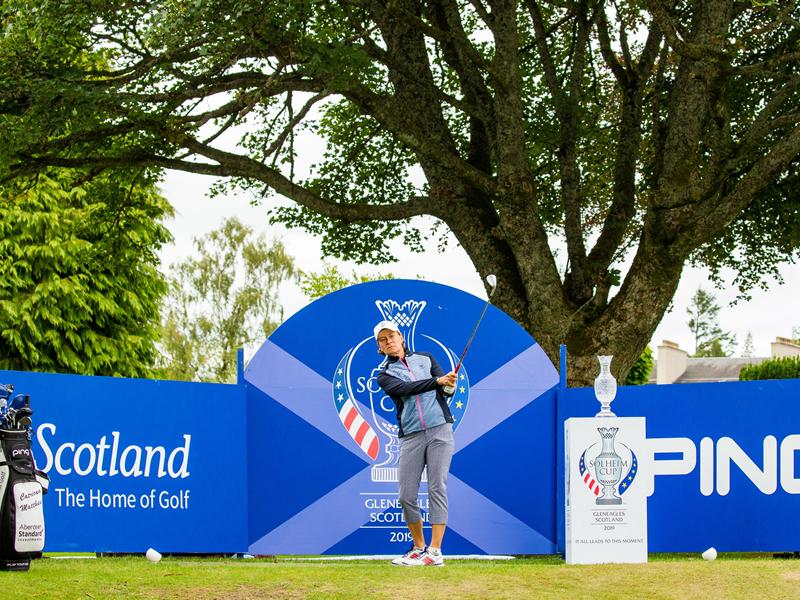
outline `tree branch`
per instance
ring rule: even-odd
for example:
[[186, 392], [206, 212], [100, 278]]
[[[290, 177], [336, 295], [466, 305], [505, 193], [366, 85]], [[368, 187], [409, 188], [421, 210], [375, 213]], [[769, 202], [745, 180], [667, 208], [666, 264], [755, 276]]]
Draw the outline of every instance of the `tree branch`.
[[624, 66], [620, 62], [611, 47], [611, 43], [608, 28], [608, 22], [604, 11], [601, 9], [597, 25], [598, 38], [602, 56], [618, 82], [623, 87], [627, 85], [627, 73]]
[[779, 89], [758, 113], [750, 126], [741, 138], [732, 155], [728, 169], [733, 169], [735, 164], [741, 161], [746, 155], [760, 143], [769, 132], [773, 125], [774, 121], [773, 117], [780, 107], [784, 104], [791, 94], [795, 92], [800, 85], [800, 76], [796, 76]]
[[560, 86], [553, 59], [547, 44], [547, 30], [540, 10], [538, 4], [535, 0], [525, 0], [534, 25], [534, 37], [537, 49], [542, 65], [546, 83], [552, 97], [557, 114], [559, 114], [561, 110], [560, 106], [563, 93]]
[[[755, 198], [756, 194], [777, 177], [800, 153], [800, 124], [789, 133], [781, 137], [772, 147], [769, 152], [753, 163], [752, 167], [739, 179], [727, 193], [721, 193], [699, 203], [695, 211], [695, 217], [682, 236], [687, 240], [691, 239], [704, 241], [713, 238], [720, 230], [726, 226]], [[718, 187], [721, 191], [727, 178], [722, 178]]]
[[377, 220], [401, 220], [430, 213], [436, 207], [427, 196], [414, 197], [404, 202], [389, 204], [344, 204], [325, 199], [313, 192], [296, 184], [283, 175], [279, 171], [247, 157], [215, 149], [189, 137], [180, 136], [184, 145], [191, 148], [195, 154], [214, 160], [216, 164], [180, 160], [145, 152], [131, 153], [115, 157], [101, 156], [90, 156], [79, 158], [70, 158], [48, 155], [35, 156], [29, 155], [23, 156], [24, 162], [13, 169], [12, 177], [30, 174], [48, 166], [78, 169], [83, 168], [127, 168], [140, 165], [150, 165], [192, 173], [222, 177], [237, 177], [256, 180], [264, 183], [277, 192], [318, 214], [347, 222]]
[[[623, 98], [614, 164], [613, 197], [599, 237], [589, 255], [589, 260], [595, 279], [603, 282], [607, 270], [625, 236], [628, 225], [635, 214], [636, 168], [642, 134], [641, 127], [644, 83], [651, 73], [661, 39], [657, 27], [654, 23], [636, 65], [630, 56], [626, 59], [627, 67], [620, 64], [611, 50], [604, 11], [600, 16], [597, 27], [602, 50], [607, 62], [611, 61], [611, 67], [620, 86]], [[604, 303], [609, 291], [607, 285], [601, 285], [595, 295]]]
[[711, 58], [728, 61], [730, 56], [718, 46], [709, 44], [693, 43], [683, 40], [664, 3], [660, 0], [644, 0], [654, 19], [670, 46], [674, 49], [676, 53], [686, 58], [697, 60], [707, 60]]

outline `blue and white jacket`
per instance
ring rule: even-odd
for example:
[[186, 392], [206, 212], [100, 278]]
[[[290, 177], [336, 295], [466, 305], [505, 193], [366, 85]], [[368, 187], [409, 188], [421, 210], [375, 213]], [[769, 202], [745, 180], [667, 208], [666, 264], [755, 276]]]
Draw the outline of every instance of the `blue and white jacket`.
[[409, 352], [402, 360], [390, 355], [377, 376], [377, 382], [388, 396], [392, 398], [397, 409], [397, 419], [399, 427], [399, 437], [454, 421], [441, 386], [435, 381], [445, 373], [432, 355], [424, 352]]

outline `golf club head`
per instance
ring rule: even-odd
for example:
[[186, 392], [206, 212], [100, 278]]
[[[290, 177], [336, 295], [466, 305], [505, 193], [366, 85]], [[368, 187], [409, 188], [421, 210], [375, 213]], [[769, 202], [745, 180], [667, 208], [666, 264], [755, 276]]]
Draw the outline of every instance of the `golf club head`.
[[22, 429], [26, 428], [31, 425], [32, 422], [31, 417], [33, 412], [29, 407], [24, 407], [17, 410], [16, 415], [16, 429]]
[[6, 412], [5, 418], [6, 422], [6, 429], [16, 429], [16, 410], [10, 407]]
[[492, 296], [496, 288], [497, 283], [497, 279], [495, 275], [494, 274], [490, 274], [486, 276], [486, 281], [490, 287], [489, 296], [490, 297]]

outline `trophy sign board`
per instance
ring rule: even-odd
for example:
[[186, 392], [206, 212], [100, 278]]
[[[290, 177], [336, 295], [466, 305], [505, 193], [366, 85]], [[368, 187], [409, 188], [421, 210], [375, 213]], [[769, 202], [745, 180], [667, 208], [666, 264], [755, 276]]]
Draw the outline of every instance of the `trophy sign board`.
[[640, 468], [647, 468], [645, 418], [596, 417], [592, 418], [570, 418], [565, 423], [565, 493], [566, 560], [568, 564], [625, 563], [647, 563], [647, 496]]

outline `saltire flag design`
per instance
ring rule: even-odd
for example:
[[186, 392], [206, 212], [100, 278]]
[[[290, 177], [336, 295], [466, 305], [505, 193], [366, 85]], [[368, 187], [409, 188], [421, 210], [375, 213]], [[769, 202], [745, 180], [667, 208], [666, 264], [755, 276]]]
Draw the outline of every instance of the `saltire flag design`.
[[[370, 496], [396, 496], [396, 485], [373, 481], [373, 467], [385, 450], [381, 430], [391, 433], [393, 417], [371, 379], [379, 362], [372, 353], [358, 354], [360, 346], [374, 344], [373, 337], [353, 338], [353, 331], [371, 332], [376, 298], [399, 298], [425, 302], [432, 310], [430, 335], [418, 333], [428, 346], [452, 354], [438, 339], [466, 338], [471, 324], [461, 325], [460, 314], [474, 314], [485, 302], [455, 289], [427, 282], [392, 280], [355, 285], [318, 300], [283, 324], [252, 358], [244, 374], [254, 417], [247, 425], [254, 432], [287, 425], [287, 444], [268, 436], [251, 435], [247, 446], [254, 456], [270, 456], [270, 461], [248, 462], [248, 469], [260, 477], [248, 489], [250, 512], [247, 549], [258, 554], [396, 553], [398, 546], [386, 529], [406, 530], [403, 523], [375, 526], [374, 516], [390, 515], [393, 509], [370, 508], [365, 501]], [[536, 436], [543, 453], [556, 446], [547, 442], [555, 428], [539, 416], [555, 414], [555, 389], [559, 375], [540, 346], [507, 315], [490, 306], [486, 324], [477, 339], [469, 370], [451, 401], [458, 422], [455, 468], [448, 479], [448, 493], [453, 509], [448, 520], [452, 547], [464, 553], [511, 554], [548, 554], [556, 551], [553, 507], [554, 483], [548, 480], [529, 488], [536, 490], [535, 502], [521, 501], [519, 494], [497, 493], [518, 470], [512, 464], [499, 471], [487, 466], [510, 454], [516, 456], [516, 449], [498, 437], [508, 434], [515, 441], [531, 434], [531, 427], [541, 427], [541, 436]], [[336, 323], [343, 325], [331, 327], [332, 343], [319, 350], [303, 342], [309, 331]], [[280, 512], [269, 509], [277, 488], [272, 478], [285, 487], [286, 506], [279, 505]], [[302, 475], [286, 474], [285, 462], [295, 460], [302, 455]], [[349, 367], [358, 359], [358, 378]], [[471, 380], [474, 372], [481, 374], [474, 384]], [[331, 442], [350, 453], [346, 457]], [[488, 456], [483, 464], [474, 457]]]
[[374, 430], [363, 417], [358, 409], [356, 404], [349, 395], [345, 381], [345, 366], [352, 351], [351, 349], [342, 359], [336, 369], [333, 384], [333, 400], [340, 420], [350, 436], [367, 456], [373, 461], [377, 458], [379, 447], [379, 440]]

